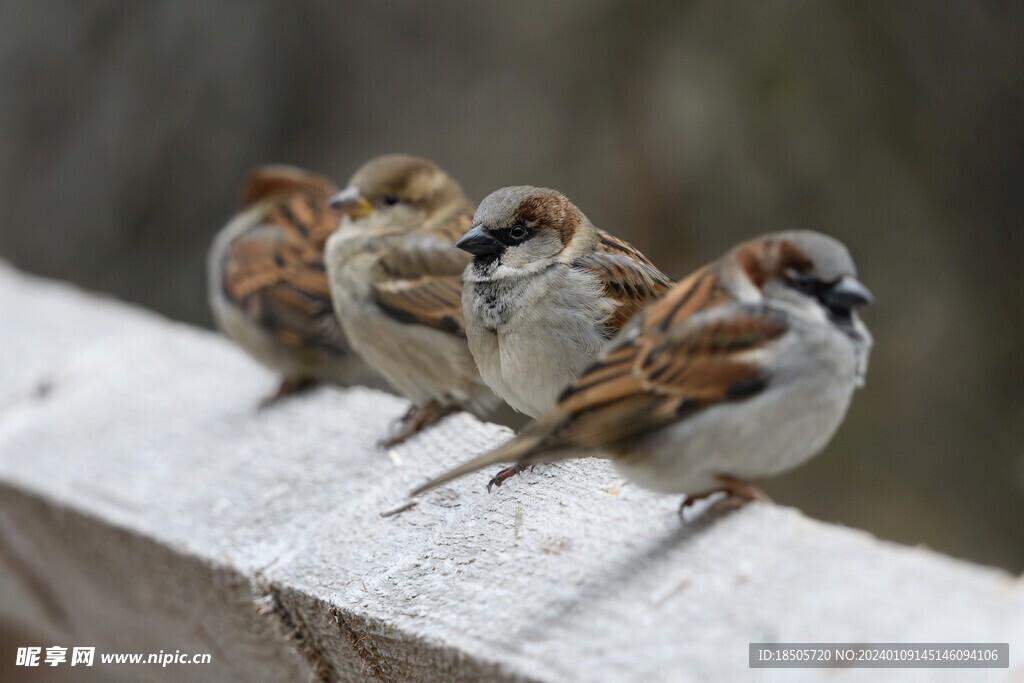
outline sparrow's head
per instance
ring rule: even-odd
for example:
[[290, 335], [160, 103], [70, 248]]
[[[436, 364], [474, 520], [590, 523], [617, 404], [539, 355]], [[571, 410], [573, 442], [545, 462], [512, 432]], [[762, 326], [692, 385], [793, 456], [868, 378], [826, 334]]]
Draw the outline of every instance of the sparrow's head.
[[569, 258], [581, 248], [581, 240], [593, 232], [589, 222], [579, 209], [561, 193], [550, 189], [527, 186], [514, 186], [500, 189], [487, 196], [477, 208], [472, 228], [455, 245], [474, 256], [473, 266], [466, 276], [487, 279], [519, 277], [543, 270], [553, 263]]
[[853, 338], [867, 338], [867, 333], [856, 314], [856, 309], [873, 301], [872, 293], [857, 279], [856, 267], [847, 249], [841, 242], [822, 234], [810, 231], [793, 231], [771, 234], [740, 245], [732, 252], [732, 261], [736, 267], [736, 295], [742, 299], [759, 299], [784, 306], [795, 313], [816, 320], [827, 320]]
[[325, 198], [335, 193], [337, 189], [333, 183], [322, 175], [297, 167], [286, 165], [265, 165], [253, 169], [246, 178], [240, 208], [247, 208], [258, 202], [273, 196], [294, 192], [304, 192], [312, 197]]
[[357, 225], [375, 225], [402, 232], [418, 228], [438, 211], [455, 203], [466, 203], [465, 195], [459, 184], [433, 162], [422, 158], [401, 154], [391, 154], [377, 157], [367, 162], [355, 172], [346, 188], [330, 198], [329, 203]]

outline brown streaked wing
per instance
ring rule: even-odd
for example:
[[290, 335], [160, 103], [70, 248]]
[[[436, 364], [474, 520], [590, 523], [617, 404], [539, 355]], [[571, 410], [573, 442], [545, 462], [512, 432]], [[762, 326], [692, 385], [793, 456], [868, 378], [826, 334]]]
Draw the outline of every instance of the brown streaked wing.
[[461, 270], [458, 275], [441, 276], [435, 275], [414, 279], [392, 279], [375, 283], [373, 289], [375, 302], [385, 314], [400, 322], [424, 325], [460, 336], [465, 335], [462, 311]]
[[729, 303], [733, 299], [721, 285], [716, 268], [712, 265], [699, 269], [673, 287], [666, 295], [643, 311], [642, 329], [645, 334], [654, 331], [665, 331], [683, 321], [698, 312], [708, 310]]
[[296, 190], [269, 204], [261, 220], [233, 240], [225, 253], [223, 291], [253, 322], [272, 334], [285, 345], [297, 350], [321, 349], [341, 354], [349, 348], [334, 314], [322, 255], [324, 241], [337, 225], [339, 215], [326, 205], [326, 193]]
[[615, 310], [609, 321], [610, 335], [617, 331], [647, 304], [661, 296], [673, 286], [673, 280], [659, 270], [640, 252], [631, 245], [599, 229], [599, 241], [596, 251], [578, 260], [577, 265], [590, 271], [604, 284], [606, 297], [615, 302]]
[[736, 355], [765, 346], [784, 334], [788, 327], [783, 317], [762, 308], [731, 303], [718, 309], [701, 313], [664, 331], [646, 333], [625, 344], [610, 349], [561, 396], [554, 412], [561, 417], [549, 425], [549, 435], [540, 450], [548, 450], [571, 445], [583, 448], [597, 448], [639, 436], [646, 432], [678, 421], [716, 404], [748, 398], [765, 389], [770, 378], [761, 375], [752, 364], [737, 359]]
[[281, 227], [285, 239], [289, 244], [302, 251], [304, 259], [322, 261], [324, 248], [327, 240], [337, 228], [341, 217], [339, 212], [327, 205], [329, 195], [319, 192], [297, 192], [281, 198], [272, 204], [268, 211], [266, 221]]
[[463, 213], [437, 227], [406, 234], [385, 237], [375, 279], [372, 285], [373, 299], [385, 314], [400, 322], [424, 325], [460, 336], [465, 335], [462, 311], [462, 274], [472, 256], [454, 247], [454, 242], [471, 226], [471, 215]]

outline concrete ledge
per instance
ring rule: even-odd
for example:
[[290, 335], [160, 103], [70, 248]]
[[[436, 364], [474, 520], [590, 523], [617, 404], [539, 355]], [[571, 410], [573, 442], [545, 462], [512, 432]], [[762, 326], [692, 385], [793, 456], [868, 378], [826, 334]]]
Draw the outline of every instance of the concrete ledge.
[[100, 652], [210, 651], [211, 665], [100, 667], [94, 671], [107, 680], [536, 681], [879, 680], [873, 670], [748, 670], [747, 643], [757, 641], [1010, 641], [1011, 670], [887, 670], [885, 678], [927, 681], [1021, 680], [1024, 675], [1024, 582], [1006, 573], [879, 541], [868, 534], [818, 523], [786, 507], [760, 505], [682, 526], [675, 514], [677, 499], [650, 494], [626, 484], [604, 463], [589, 461], [543, 468], [487, 495], [484, 475], [453, 483], [398, 517], [378, 516], [429, 475], [508, 437], [508, 430], [459, 414], [388, 456], [373, 444], [405, 407], [403, 400], [368, 390], [323, 388], [260, 412], [255, 405], [274, 388], [274, 378], [216, 335], [0, 268], [0, 553], [0, 618], [53, 639], [36, 645], [95, 645]]

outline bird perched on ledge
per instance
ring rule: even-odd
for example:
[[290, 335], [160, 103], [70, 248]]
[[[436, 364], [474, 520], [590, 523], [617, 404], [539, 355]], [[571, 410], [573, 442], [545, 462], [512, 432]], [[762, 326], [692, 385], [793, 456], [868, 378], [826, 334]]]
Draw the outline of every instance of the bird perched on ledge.
[[[513, 408], [536, 419], [553, 406], [559, 394], [591, 363], [613, 335], [644, 305], [662, 295], [674, 283], [633, 246], [594, 226], [564, 194], [551, 189], [522, 186], [499, 189], [484, 199], [476, 210], [473, 227], [455, 245], [475, 256], [464, 274], [463, 307], [468, 343], [483, 380]], [[509, 467], [497, 477], [499, 482], [516, 474], [518, 467]]]
[[208, 295], [215, 322], [224, 333], [265, 366], [283, 375], [280, 387], [264, 404], [321, 381], [382, 387], [382, 380], [352, 351], [333, 312], [323, 260], [324, 243], [336, 227], [340, 215], [325, 202], [337, 188], [320, 174], [289, 166], [273, 165], [256, 168], [247, 177], [240, 213], [216, 236], [208, 257]]
[[475, 257], [464, 275], [463, 312], [469, 345], [484, 381], [513, 408], [536, 418], [552, 407], [559, 395], [596, 357], [612, 336], [641, 308], [667, 291], [674, 283], [633, 246], [595, 227], [564, 194], [550, 189], [522, 186], [498, 189], [483, 200], [474, 214], [474, 227], [455, 244]]
[[466, 342], [461, 299], [461, 277], [470, 257], [453, 245], [470, 226], [474, 208], [459, 185], [439, 167], [425, 159], [399, 154], [378, 157], [367, 162], [353, 176], [347, 188], [331, 198], [331, 206], [343, 214], [342, 224], [326, 245], [326, 260], [334, 309], [356, 351], [413, 405], [396, 432], [382, 444], [391, 447], [454, 410], [469, 409], [482, 415], [500, 402], [480, 378]]
[[845, 246], [831, 238], [811, 231], [770, 234], [739, 245], [718, 261], [697, 271], [635, 317], [561, 397], [554, 408], [509, 442], [442, 475], [411, 492], [413, 496], [475, 470], [504, 462], [522, 466], [580, 456], [607, 456], [630, 480], [656, 491], [688, 494], [683, 506], [721, 490], [742, 501], [765, 497], [752, 480], [777, 474], [803, 463], [826, 446], [843, 420], [855, 389], [863, 385], [872, 339], [855, 310], [873, 299], [857, 278], [855, 266]]

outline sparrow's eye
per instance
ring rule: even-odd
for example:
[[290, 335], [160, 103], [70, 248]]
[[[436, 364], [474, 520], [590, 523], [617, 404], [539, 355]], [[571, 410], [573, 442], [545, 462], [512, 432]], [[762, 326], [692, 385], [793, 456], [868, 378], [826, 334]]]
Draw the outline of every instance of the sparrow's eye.
[[398, 195], [392, 193], [384, 196], [382, 200], [384, 204], [388, 206], [392, 206], [399, 203], [400, 199]]
[[519, 244], [530, 238], [534, 231], [522, 224], [516, 224], [510, 227], [498, 228], [491, 229], [487, 232], [496, 240], [506, 246], [514, 246]]

